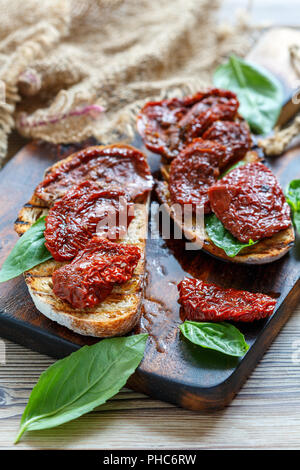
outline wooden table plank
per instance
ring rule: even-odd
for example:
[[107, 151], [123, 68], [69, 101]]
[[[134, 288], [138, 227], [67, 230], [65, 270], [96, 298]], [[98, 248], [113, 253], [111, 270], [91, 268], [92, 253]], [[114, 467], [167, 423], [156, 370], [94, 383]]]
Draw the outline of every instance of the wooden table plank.
[[[112, 400], [88, 415], [54, 429], [28, 433], [17, 447], [27, 449], [36, 448], [49, 449], [58, 448], [81, 449], [137, 449], [142, 448], [203, 449], [299, 448], [300, 424], [300, 305], [230, 406], [223, 410], [214, 412], [192, 412], [152, 399], [141, 394], [124, 389]], [[17, 431], [19, 421], [31, 390], [43, 370], [51, 364], [54, 360], [6, 341], [6, 364], [0, 366], [0, 449], [10, 448]]]

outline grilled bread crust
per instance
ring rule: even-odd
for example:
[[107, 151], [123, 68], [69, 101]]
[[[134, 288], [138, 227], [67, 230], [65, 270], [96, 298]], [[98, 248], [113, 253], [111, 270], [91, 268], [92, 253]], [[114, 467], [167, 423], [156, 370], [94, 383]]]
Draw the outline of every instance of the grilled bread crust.
[[[98, 337], [108, 337], [124, 335], [132, 329], [140, 318], [144, 284], [145, 250], [148, 219], [149, 196], [145, 196], [142, 202], [135, 204], [135, 218], [131, 221], [126, 236], [119, 242], [136, 245], [140, 248], [142, 255], [131, 279], [123, 285], [115, 285], [110, 295], [98, 305], [91, 308], [86, 308], [81, 310], [72, 308], [70, 304], [58, 298], [53, 292], [52, 273], [67, 262], [58, 262], [52, 259], [41, 264], [24, 273], [25, 280], [36, 308], [47, 317], [68, 328], [80, 334]], [[14, 226], [16, 232], [21, 235], [40, 217], [47, 214], [49, 209], [44, 201], [33, 195], [29, 202], [22, 207]], [[55, 168], [70, 158], [70, 157], [54, 165]]]
[[[206, 252], [215, 257], [224, 261], [246, 264], [266, 264], [274, 261], [285, 255], [293, 245], [295, 238], [294, 230], [292, 225], [286, 229], [279, 232], [268, 238], [262, 240], [253, 246], [245, 248], [236, 257], [228, 257], [224, 251], [212, 243], [205, 232], [202, 227], [197, 226], [195, 218], [192, 220], [192, 224], [188, 227], [177, 220], [171, 208], [171, 200], [168, 186], [169, 174], [169, 165], [165, 165], [160, 169], [165, 181], [158, 181], [156, 185], [156, 192], [161, 203], [163, 203], [166, 210], [169, 214], [180, 227], [187, 238], [197, 244]], [[261, 160], [255, 151], [249, 151], [243, 160], [248, 163]]]

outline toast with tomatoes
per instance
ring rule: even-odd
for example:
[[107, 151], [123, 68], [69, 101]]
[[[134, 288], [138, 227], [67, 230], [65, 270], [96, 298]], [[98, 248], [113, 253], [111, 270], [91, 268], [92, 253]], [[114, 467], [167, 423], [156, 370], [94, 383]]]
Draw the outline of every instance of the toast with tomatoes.
[[[29, 292], [36, 307], [41, 313], [50, 319], [82, 335], [101, 337], [108, 337], [124, 335], [132, 329], [140, 318], [144, 284], [145, 251], [148, 217], [149, 194], [146, 194], [135, 206], [135, 216], [129, 225], [127, 233], [119, 242], [137, 246], [141, 252], [141, 257], [130, 280], [121, 285], [115, 285], [111, 293], [98, 305], [80, 310], [73, 308], [69, 303], [58, 298], [53, 291], [52, 275], [55, 270], [67, 263], [56, 261], [52, 259], [41, 264], [24, 273], [25, 281], [28, 287]], [[15, 230], [20, 236], [40, 217], [47, 214], [49, 209], [46, 203], [34, 194], [29, 202], [21, 209], [15, 224]], [[47, 170], [46, 175], [50, 171], [59, 167], [72, 159], [73, 155], [60, 161]]]
[[[290, 249], [294, 243], [295, 237], [293, 226], [287, 228], [278, 232], [271, 237], [263, 239], [257, 243], [249, 247], [244, 248], [239, 254], [233, 257], [227, 256], [224, 250], [218, 247], [210, 240], [202, 226], [197, 226], [195, 216], [189, 225], [185, 226], [182, 221], [177, 220], [172, 207], [171, 199], [168, 185], [169, 175], [169, 164], [164, 164], [161, 169], [164, 180], [157, 182], [156, 191], [160, 202], [164, 204], [166, 210], [183, 232], [187, 239], [192, 241], [206, 252], [215, 257], [224, 261], [228, 261], [236, 263], [249, 264], [264, 264], [272, 262], [284, 256]], [[246, 155], [242, 161], [246, 163], [253, 163], [261, 160], [255, 151], [248, 151]]]

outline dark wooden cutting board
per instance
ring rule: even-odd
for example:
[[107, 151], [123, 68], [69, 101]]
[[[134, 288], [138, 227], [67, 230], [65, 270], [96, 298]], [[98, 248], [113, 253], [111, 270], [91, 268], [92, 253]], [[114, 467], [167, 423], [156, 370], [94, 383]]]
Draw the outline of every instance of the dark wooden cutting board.
[[[164, 240], [160, 238], [147, 240], [147, 277], [143, 316], [135, 332], [146, 331], [150, 333], [144, 360], [129, 381], [127, 386], [152, 396], [193, 410], [223, 407], [231, 400], [264, 353], [300, 300], [300, 244], [299, 239], [288, 255], [274, 263], [262, 266], [241, 266], [217, 260], [199, 251], [185, 251], [185, 240]], [[271, 319], [238, 326], [245, 336], [251, 347], [243, 359], [232, 358], [217, 352], [200, 348], [190, 343], [180, 336], [178, 328], [180, 324], [178, 298], [176, 285], [186, 274], [195, 276], [224, 287], [231, 287], [270, 294], [277, 298], [276, 311]], [[22, 276], [0, 285], [0, 336], [56, 358], [61, 358], [85, 344], [93, 344], [95, 339], [78, 335], [44, 317], [34, 307]], [[34, 188], [41, 179], [45, 168], [78, 148], [78, 146], [53, 146], [43, 143], [31, 143], [18, 153], [1, 171], [0, 196], [1, 203], [0, 238], [1, 243], [0, 266], [18, 238], [12, 228], [20, 207], [29, 199]], [[284, 188], [290, 180], [300, 177], [300, 147], [295, 147], [279, 158], [267, 160], [268, 164], [278, 176]], [[156, 172], [159, 167], [159, 157], [148, 153], [152, 171]], [[134, 144], [142, 148], [139, 138]], [[152, 204], [156, 203], [154, 195]]]

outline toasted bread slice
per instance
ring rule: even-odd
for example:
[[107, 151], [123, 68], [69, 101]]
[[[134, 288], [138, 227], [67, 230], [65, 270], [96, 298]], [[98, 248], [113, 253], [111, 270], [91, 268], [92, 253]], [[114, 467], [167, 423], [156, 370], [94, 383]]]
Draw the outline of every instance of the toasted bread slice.
[[[202, 249], [211, 255], [219, 259], [236, 263], [251, 264], [264, 264], [272, 262], [284, 256], [291, 248], [295, 239], [294, 229], [292, 225], [286, 229], [279, 232], [268, 238], [262, 240], [253, 246], [245, 248], [235, 257], [228, 257], [224, 251], [211, 242], [202, 227], [197, 226], [195, 218], [193, 219], [191, 224], [187, 227], [177, 220], [171, 208], [171, 201], [168, 187], [169, 171], [169, 165], [164, 165], [161, 169], [165, 181], [158, 181], [156, 187], [156, 192], [160, 200], [164, 205], [166, 210], [169, 214], [180, 227], [187, 238], [202, 247]], [[255, 151], [249, 151], [243, 160], [248, 163], [261, 160]]]
[[[41, 264], [24, 273], [26, 283], [33, 301], [37, 309], [48, 318], [80, 334], [98, 337], [108, 337], [124, 335], [132, 329], [140, 318], [144, 284], [145, 249], [148, 219], [149, 196], [145, 196], [142, 202], [135, 205], [135, 216], [129, 225], [127, 235], [119, 242], [136, 245], [140, 248], [142, 255], [131, 279], [123, 285], [115, 285], [112, 292], [103, 302], [92, 308], [86, 308], [82, 310], [74, 309], [71, 305], [57, 297], [54, 293], [52, 287], [52, 273], [66, 262], [56, 262], [52, 259]], [[31, 199], [20, 211], [15, 224], [16, 232], [21, 235], [40, 217], [49, 213], [45, 203], [35, 195]]]

